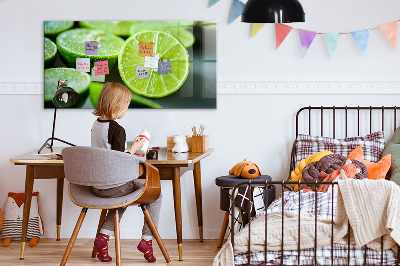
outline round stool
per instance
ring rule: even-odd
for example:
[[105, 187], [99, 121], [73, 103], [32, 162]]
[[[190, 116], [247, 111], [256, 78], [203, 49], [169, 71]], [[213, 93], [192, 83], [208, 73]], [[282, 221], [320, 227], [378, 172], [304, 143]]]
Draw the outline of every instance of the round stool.
[[[216, 185], [220, 187], [220, 209], [225, 212], [224, 220], [223, 221], [219, 239], [217, 246], [219, 248], [221, 247], [223, 242], [226, 231], [228, 225], [230, 212], [230, 200], [229, 196], [230, 194], [230, 190], [240, 183], [245, 182], [250, 180], [252, 181], [272, 181], [271, 177], [267, 175], [262, 175], [256, 178], [252, 179], [247, 179], [239, 177], [232, 175], [228, 175], [226, 176], [221, 176], [216, 178], [215, 181]], [[268, 188], [268, 193], [267, 206], [274, 201], [275, 197], [275, 188], [276, 187], [272, 186]], [[254, 187], [260, 186], [262, 185], [254, 185]]]

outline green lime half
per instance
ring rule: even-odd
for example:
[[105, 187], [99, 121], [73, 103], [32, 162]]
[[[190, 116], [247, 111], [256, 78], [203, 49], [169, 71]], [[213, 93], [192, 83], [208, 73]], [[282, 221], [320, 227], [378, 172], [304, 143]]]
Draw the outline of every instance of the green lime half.
[[205, 28], [212, 29], [216, 30], [216, 21], [200, 21], [199, 20], [198, 25]]
[[76, 72], [75, 69], [69, 68], [50, 68], [45, 70], [45, 80], [44, 95], [45, 107], [55, 107], [52, 103], [52, 99], [57, 88], [58, 82], [60, 80], [67, 80], [67, 85], [72, 88], [78, 93], [80, 97], [79, 102], [72, 107], [78, 107], [82, 106], [86, 99], [88, 94], [88, 88], [90, 84], [91, 80], [91, 76], [89, 74], [81, 72]]
[[185, 46], [185, 47], [189, 47], [193, 45], [195, 39], [193, 33], [185, 28], [193, 27], [194, 23], [193, 21], [141, 21], [134, 24], [130, 29], [131, 34], [133, 35], [141, 31], [146, 30], [158, 30], [165, 31], [170, 33], [179, 39]]
[[[148, 97], [159, 98], [164, 97], [177, 91], [183, 84], [188, 76], [190, 63], [187, 49], [184, 46], [176, 37], [167, 32], [151, 30], [147, 30], [138, 33], [129, 38], [125, 43], [119, 56], [118, 63], [119, 72], [125, 84], [135, 93]], [[165, 59], [170, 60], [170, 64], [172, 73], [159, 75], [157, 69], [150, 69], [150, 79], [136, 79], [136, 66], [144, 66], [145, 57], [138, 55], [139, 51], [139, 42], [154, 43], [153, 48], [153, 52], [159, 55], [161, 60]]]
[[150, 29], [157, 30], [164, 30], [164, 29], [177, 27], [178, 28], [184, 28], [193, 27], [194, 25], [194, 21], [138, 21], [132, 25], [130, 29], [130, 34], [134, 34], [141, 31]]
[[[73, 29], [64, 32], [58, 35], [56, 43], [57, 43], [57, 47], [66, 65], [70, 67], [76, 67], [76, 58], [91, 58], [91, 67], [93, 67], [94, 62], [97, 61], [108, 60], [108, 65], [110, 70], [114, 68], [117, 64], [118, 56], [124, 43], [123, 39], [113, 34], [98, 30], [84, 29]], [[98, 55], [85, 55], [85, 41], [99, 41]]]
[[[154, 103], [153, 101], [137, 95], [135, 94], [134, 93], [131, 102], [129, 106], [131, 108], [159, 108], [163, 108], [158, 104]], [[91, 82], [89, 88], [89, 96], [92, 103], [95, 108], [97, 107], [98, 101], [99, 96], [101, 91], [104, 84], [102, 83], [95, 82]]]
[[195, 40], [193, 33], [185, 29], [175, 28], [172, 28], [165, 30], [170, 33], [176, 37], [183, 43], [185, 47], [189, 47], [193, 45]]
[[105, 31], [119, 36], [123, 36], [126, 37], [132, 35], [130, 34], [130, 30], [131, 26], [137, 22], [134, 21], [80, 21], [79, 24], [82, 27]]
[[45, 21], [44, 24], [44, 32], [45, 36], [46, 36], [53, 39], [60, 33], [72, 27], [74, 23], [74, 21]]
[[57, 52], [57, 47], [55, 43], [48, 38], [46, 36], [44, 39], [44, 58], [45, 68], [47, 68], [52, 67], [55, 61]]

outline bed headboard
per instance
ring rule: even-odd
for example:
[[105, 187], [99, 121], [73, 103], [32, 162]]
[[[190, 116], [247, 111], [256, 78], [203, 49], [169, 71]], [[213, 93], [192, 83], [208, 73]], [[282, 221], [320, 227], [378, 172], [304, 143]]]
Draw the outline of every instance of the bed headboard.
[[[300, 134], [305, 134], [317, 136], [323, 136], [335, 138], [344, 138], [348, 137], [361, 136], [377, 131], [383, 131], [386, 140], [390, 138], [392, 134], [399, 124], [398, 118], [400, 117], [400, 107], [393, 106], [389, 107], [384, 106], [378, 107], [368, 106], [370, 107], [338, 106], [332, 106], [328, 107], [320, 106], [318, 107], [312, 106], [300, 108], [296, 115], [296, 137]], [[295, 162], [295, 144], [294, 142], [291, 157], [290, 172], [296, 167]]]

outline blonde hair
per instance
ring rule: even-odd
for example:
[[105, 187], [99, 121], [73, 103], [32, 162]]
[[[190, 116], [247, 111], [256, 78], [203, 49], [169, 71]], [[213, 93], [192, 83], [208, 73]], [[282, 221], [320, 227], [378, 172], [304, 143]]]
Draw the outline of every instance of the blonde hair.
[[123, 109], [127, 104], [129, 104], [133, 95], [131, 91], [124, 85], [120, 83], [116, 82], [108, 82], [104, 84], [99, 96], [97, 108], [93, 111], [93, 115], [106, 117], [108, 119], [112, 120], [116, 120]]

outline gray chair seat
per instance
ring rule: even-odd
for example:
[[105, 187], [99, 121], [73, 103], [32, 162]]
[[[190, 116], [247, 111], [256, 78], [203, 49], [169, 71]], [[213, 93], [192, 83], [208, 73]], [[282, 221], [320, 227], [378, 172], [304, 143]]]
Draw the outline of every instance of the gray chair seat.
[[[90, 208], [103, 208], [107, 207], [116, 206], [129, 202], [133, 200], [143, 191], [143, 187], [127, 195], [121, 197], [109, 198], [104, 198], [96, 196], [92, 192], [92, 187], [88, 186], [79, 185], [70, 183], [70, 194], [71, 198], [75, 201], [75, 203], [81, 206], [90, 206]], [[135, 182], [140, 182], [144, 183], [145, 180], [135, 180]]]

